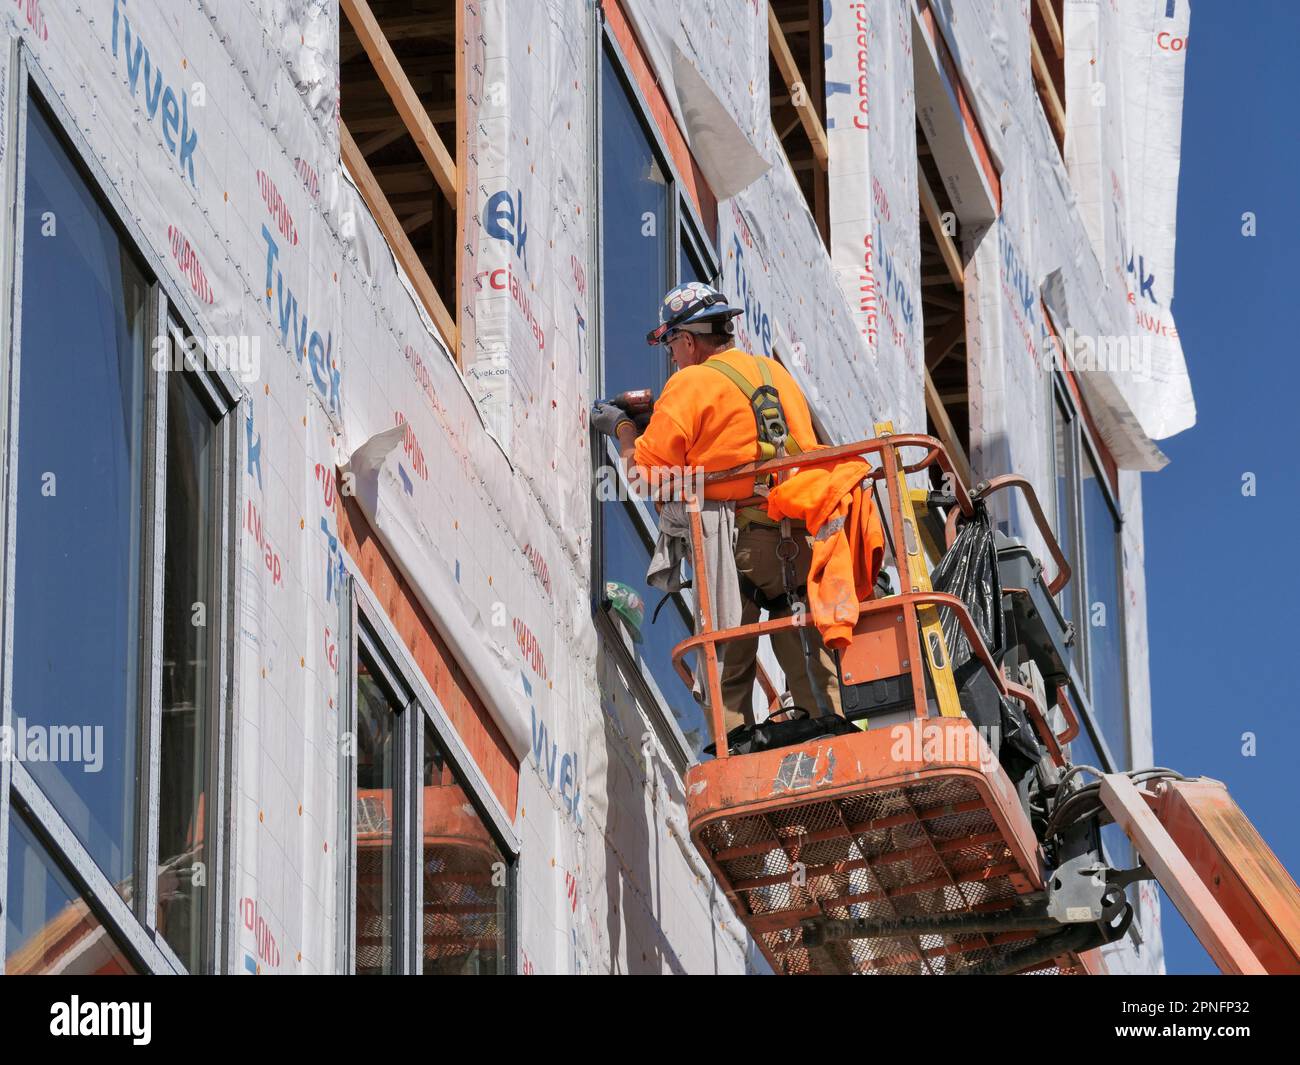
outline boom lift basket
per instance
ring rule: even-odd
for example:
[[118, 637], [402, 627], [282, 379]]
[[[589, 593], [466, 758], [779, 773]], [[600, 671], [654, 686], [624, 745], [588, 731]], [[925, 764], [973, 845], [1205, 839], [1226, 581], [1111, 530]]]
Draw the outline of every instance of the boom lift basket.
[[[1066, 973], [1100, 971], [1100, 959], [1073, 925], [1048, 931], [1021, 906], [1025, 896], [1042, 897], [1044, 860], [1019, 794], [974, 723], [964, 716], [942, 716], [934, 695], [933, 662], [951, 674], [951, 663], [921, 650], [925, 623], [940, 607], [951, 611], [1001, 696], [1021, 701], [1054, 762], [1073, 731], [1054, 736], [1032, 692], [1004, 678], [961, 598], [928, 589], [928, 577], [908, 574], [918, 534], [910, 506], [899, 496], [907, 475], [937, 466], [951, 489], [955, 511], [972, 518], [973, 500], [940, 442], [930, 436], [898, 434], [742, 466], [704, 477], [705, 485], [827, 464], [857, 455], [878, 460], [869, 476], [885, 484], [901, 593], [860, 603], [853, 641], [840, 657], [842, 687], [870, 692], [875, 681], [889, 712], [859, 720], [859, 731], [740, 756], [726, 750], [718, 659], [718, 645], [794, 626], [794, 616], [721, 631], [713, 629], [698, 509], [691, 506], [699, 631], [673, 649], [673, 663], [688, 686], [693, 676], [683, 658], [692, 652], [703, 655], [717, 758], [691, 766], [686, 775], [688, 819], [693, 841], [777, 974], [850, 973], [934, 974], [991, 971]], [[1008, 477], [999, 486], [1022, 490], [1058, 568], [1049, 588], [1053, 593], [1069, 579], [1068, 566], [1027, 481]], [[924, 448], [921, 460], [904, 466], [902, 448]], [[949, 546], [955, 535], [955, 518], [946, 529]]]

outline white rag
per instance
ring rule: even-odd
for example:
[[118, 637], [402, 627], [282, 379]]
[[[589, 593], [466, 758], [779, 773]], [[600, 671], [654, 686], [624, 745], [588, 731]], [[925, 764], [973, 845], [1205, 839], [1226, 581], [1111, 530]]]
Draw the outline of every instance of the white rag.
[[[734, 502], [730, 501], [706, 500], [702, 504], [700, 515], [704, 541], [702, 552], [708, 578], [708, 587], [714, 630], [736, 627], [741, 623], [742, 605], [734, 554], [736, 534]], [[679, 592], [684, 584], [680, 565], [685, 558], [693, 560], [689, 539], [691, 531], [690, 515], [683, 500], [664, 503], [659, 515], [659, 533], [646, 576], [649, 585], [669, 593]], [[696, 654], [693, 693], [697, 701], [707, 708], [708, 702], [704, 654]], [[720, 670], [727, 644], [719, 644], [718, 652]], [[699, 618], [697, 609], [695, 630], [699, 632]], [[694, 580], [698, 582], [702, 575], [694, 574]]]

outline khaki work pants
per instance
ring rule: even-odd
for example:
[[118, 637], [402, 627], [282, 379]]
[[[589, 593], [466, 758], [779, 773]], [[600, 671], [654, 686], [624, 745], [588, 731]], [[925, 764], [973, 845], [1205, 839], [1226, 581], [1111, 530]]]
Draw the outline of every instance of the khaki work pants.
[[[827, 706], [837, 714], [842, 714], [836, 666], [832, 653], [825, 646], [809, 614], [805, 626], [811, 650], [811, 684], [798, 628], [788, 629], [772, 634], [773, 648], [796, 706], [802, 707], [815, 717], [819, 713], [813, 685], [822, 692]], [[777, 598], [785, 594], [781, 562], [777, 553], [781, 530], [775, 527], [753, 524], [739, 529], [734, 552], [738, 573], [751, 581], [766, 597]], [[744, 713], [751, 706], [753, 686], [756, 678], [758, 638], [724, 643], [721, 683], [727, 732], [744, 723]], [[794, 585], [797, 589], [806, 582], [811, 563], [812, 539], [800, 524], [790, 531], [799, 550], [794, 562]], [[760, 606], [742, 592], [742, 625], [749, 625], [760, 621]], [[789, 609], [773, 612], [772, 618], [789, 616]]]

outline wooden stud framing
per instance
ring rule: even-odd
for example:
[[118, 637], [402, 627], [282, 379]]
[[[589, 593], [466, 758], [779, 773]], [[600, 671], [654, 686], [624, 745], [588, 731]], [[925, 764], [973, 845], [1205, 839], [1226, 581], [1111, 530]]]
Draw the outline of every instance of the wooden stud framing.
[[812, 87], [803, 80], [775, 11], [768, 5], [768, 19], [769, 46], [792, 99], [798, 95], [796, 86], [803, 85], [803, 103], [795, 107], [810, 142], [818, 164], [824, 172], [828, 166], [828, 143], [825, 131], [813, 103]]
[[457, 336], [455, 322], [439, 295], [379, 183], [345, 125], [340, 123], [339, 132], [341, 153], [344, 163], [355, 181], [393, 252], [403, 267], [445, 341], [450, 345], [455, 345]]
[[457, 202], [457, 180], [456, 167], [423, 105], [366, 0], [340, 0], [340, 7], [361, 42], [393, 104], [439, 187], [454, 210]]

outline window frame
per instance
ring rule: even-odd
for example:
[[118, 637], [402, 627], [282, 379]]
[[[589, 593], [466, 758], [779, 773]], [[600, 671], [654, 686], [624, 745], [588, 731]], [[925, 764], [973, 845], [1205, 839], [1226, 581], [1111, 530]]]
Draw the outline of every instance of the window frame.
[[[167, 372], [149, 360], [144, 370], [143, 500], [140, 597], [142, 615], [134, 849], [137, 890], [127, 903], [23, 764], [16, 759], [0, 759], [0, 897], [7, 891], [10, 810], [19, 811], [113, 938], [141, 972], [185, 974], [189, 971], [157, 930], [158, 845], [162, 699], [162, 621], [167, 503]], [[3, 682], [0, 721], [8, 730], [12, 721], [15, 556], [22, 333], [22, 289], [28, 107], [40, 106], [85, 186], [144, 268], [149, 282], [147, 354], [174, 321], [186, 336], [212, 336], [190, 293], [173, 279], [25, 41], [8, 42], [7, 108], [0, 116], [14, 149], [6, 160], [2, 183], [14, 191], [14, 208], [0, 223], [10, 230], [9, 250], [0, 261], [7, 321], [0, 349], [0, 433], [7, 463], [1, 472], [4, 609], [0, 614]], [[231, 925], [226, 911], [231, 895], [231, 821], [228, 807], [233, 788], [233, 714], [237, 652], [239, 517], [243, 502], [241, 484], [243, 388], [228, 370], [203, 367], [187, 372], [214, 418], [213, 481], [216, 503], [213, 515], [212, 608], [208, 614], [210, 712], [205, 741], [210, 796], [204, 829], [212, 845], [207, 871], [210, 894], [204, 932], [208, 946], [207, 973], [233, 971]], [[0, 973], [5, 966], [7, 922], [0, 921]]]
[[[1129, 668], [1126, 629], [1122, 542], [1123, 513], [1100, 460], [1100, 451], [1079, 406], [1060, 372], [1052, 373], [1051, 395], [1053, 437], [1057, 418], [1063, 406], [1074, 458], [1067, 478], [1071, 513], [1066, 517], [1072, 528], [1077, 557], [1070, 559], [1073, 570], [1068, 590], [1075, 594], [1075, 651], [1070, 660], [1070, 691], [1076, 709], [1090, 741], [1104, 764], [1098, 767], [1109, 774], [1129, 767], [1119, 765], [1102, 730], [1091, 700], [1091, 630], [1087, 588], [1086, 526], [1083, 490], [1083, 460], [1085, 456], [1092, 462], [1115, 524], [1117, 597], [1120, 629], [1119, 641], [1124, 691], [1128, 692]], [[1131, 708], [1125, 699], [1125, 746], [1132, 750]], [[1054, 479], [1060, 476], [1053, 439], [1051, 452]], [[1054, 501], [1058, 532], [1060, 528], [1059, 502]]]
[[[604, 394], [605, 370], [604, 269], [603, 162], [603, 63], [607, 55], [670, 186], [665, 224], [670, 235], [668, 247], [670, 286], [679, 282], [682, 253], [688, 253], [714, 283], [721, 275], [721, 258], [689, 193], [627, 58], [598, 5], [594, 6], [593, 46], [594, 92], [592, 186], [594, 200], [596, 265], [591, 306], [599, 358], [593, 361], [593, 401]], [[635, 676], [639, 703], [650, 710], [648, 716], [675, 767], [680, 773], [696, 759], [647, 663], [640, 656], [626, 631], [609, 609], [602, 608], [605, 569], [602, 501], [594, 490], [592, 502], [592, 612], [603, 646], [613, 648], [629, 676]], [[626, 508], [640, 537], [651, 545], [647, 550], [648, 563], [658, 531], [645, 501], [630, 498], [616, 501]], [[601, 467], [612, 466], [619, 486], [626, 492], [627, 481], [611, 443], [606, 440], [604, 449], [592, 447], [593, 485], [601, 484]], [[694, 629], [694, 598], [687, 591], [676, 594]]]
[[[502, 950], [507, 975], [518, 973], [519, 883], [523, 847], [510, 819], [443, 707], [353, 559], [345, 552], [341, 555], [347, 574], [340, 587], [339, 605], [340, 647], [340, 690], [346, 694], [339, 723], [341, 733], [356, 734], [358, 648], [363, 644], [390, 694], [406, 698], [396, 727], [398, 764], [394, 779], [394, 867], [398, 888], [394, 916], [394, 975], [421, 975], [423, 883], [418, 855], [423, 837], [422, 781], [424, 726], [430, 725], [448, 761], [507, 865], [506, 928]], [[353, 746], [340, 742], [338, 767], [340, 792], [336, 873], [337, 909], [335, 963], [338, 974], [355, 975], [356, 853], [356, 767]]]
[[[1118, 627], [1117, 641], [1120, 651], [1121, 686], [1124, 693], [1123, 706], [1124, 711], [1123, 734], [1125, 753], [1124, 763], [1131, 763], [1132, 737], [1132, 718], [1128, 695], [1129, 666], [1127, 645], [1124, 572], [1123, 565], [1123, 516], [1118, 499], [1109, 482], [1099, 449], [1080, 418], [1081, 439], [1085, 450], [1080, 454], [1091, 462], [1106, 505], [1114, 525], [1113, 533], [1115, 562], [1114, 591], [1118, 617], [1115, 621]], [[1086, 618], [1091, 615], [1091, 604], [1087, 600], [1087, 532], [1088, 528], [1084, 488], [1083, 465], [1080, 461], [1078, 473], [1078, 492], [1080, 539], [1080, 552], [1084, 568], [1081, 584]], [[1087, 625], [1089, 635], [1086, 679], [1090, 698], [1092, 694], [1092, 669], [1094, 652], [1090, 619]], [[1114, 759], [1108, 743], [1103, 754], [1116, 769], [1135, 768], [1130, 764], [1122, 765]], [[1090, 703], [1089, 712], [1093, 713]]]

